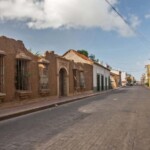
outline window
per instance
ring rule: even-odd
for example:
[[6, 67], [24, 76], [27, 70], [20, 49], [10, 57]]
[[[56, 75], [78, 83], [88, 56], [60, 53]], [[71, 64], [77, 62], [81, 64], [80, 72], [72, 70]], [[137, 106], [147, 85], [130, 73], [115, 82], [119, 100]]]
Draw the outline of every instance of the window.
[[73, 69], [73, 73], [74, 85], [75, 90], [77, 87], [77, 70], [75, 69]]
[[108, 86], [107, 76], [106, 78], [105, 76], [105, 90], [107, 90]]
[[3, 93], [4, 91], [4, 55], [0, 55], [0, 93]]
[[85, 87], [85, 80], [83, 71], [80, 71], [80, 75], [79, 73], [80, 79], [80, 87], [83, 88]]
[[28, 62], [30, 61], [22, 59], [17, 59], [16, 62], [16, 89], [19, 90], [29, 90], [29, 77], [30, 75], [28, 71]]
[[48, 89], [49, 88], [48, 83], [49, 79], [48, 78], [48, 64], [41, 63], [38, 65], [39, 71], [40, 81], [39, 85], [40, 83], [40, 87], [41, 91], [43, 89]]

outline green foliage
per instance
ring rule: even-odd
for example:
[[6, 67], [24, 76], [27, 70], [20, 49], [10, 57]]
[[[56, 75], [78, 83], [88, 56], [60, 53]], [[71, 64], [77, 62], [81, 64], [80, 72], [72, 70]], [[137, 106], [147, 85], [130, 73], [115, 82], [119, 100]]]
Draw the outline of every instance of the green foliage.
[[94, 54], [90, 54], [90, 56], [87, 50], [81, 49], [83, 50], [80, 50], [76, 51], [86, 56], [87, 57], [89, 57], [92, 61], [97, 62], [99, 62], [99, 59], [96, 59], [96, 58]]
[[92, 53], [89, 57], [91, 60], [95, 62], [99, 62], [99, 59], [96, 59], [95, 55], [93, 54]]
[[85, 55], [87, 58], [88, 56], [89, 55], [87, 50], [81, 49], [83, 50], [77, 50], [77, 52], [79, 52], [81, 54]]
[[39, 56], [40, 56], [42, 55], [38, 52], [40, 51], [36, 52], [35, 51], [34, 55]]
[[30, 48], [29, 50], [28, 48], [28, 51], [37, 56], [41, 56], [40, 52], [38, 51], [36, 52]]
[[127, 82], [130, 83], [132, 82], [132, 80], [130, 76], [128, 77], [127, 78]]

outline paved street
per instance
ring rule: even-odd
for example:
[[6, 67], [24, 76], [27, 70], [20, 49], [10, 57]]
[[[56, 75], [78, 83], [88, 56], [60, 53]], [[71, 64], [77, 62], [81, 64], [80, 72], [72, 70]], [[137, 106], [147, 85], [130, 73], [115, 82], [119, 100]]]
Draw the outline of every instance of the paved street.
[[57, 107], [23, 116], [5, 121], [0, 121], [0, 150], [150, 150], [150, 90], [143, 87], [137, 86], [132, 87], [128, 87], [119, 89], [108, 93], [74, 102], [62, 105]]

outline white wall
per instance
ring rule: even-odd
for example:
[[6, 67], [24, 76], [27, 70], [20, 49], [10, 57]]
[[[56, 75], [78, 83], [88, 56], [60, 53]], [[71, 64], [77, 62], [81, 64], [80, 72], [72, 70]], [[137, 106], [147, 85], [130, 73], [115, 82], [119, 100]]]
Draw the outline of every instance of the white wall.
[[121, 72], [121, 80], [122, 86], [125, 86], [126, 84], [127, 78], [126, 80], [127, 77], [126, 72]]
[[108, 86], [109, 85], [109, 81], [108, 79], [106, 84], [105, 82], [105, 77], [107, 77], [107, 80], [109, 76], [110, 78], [110, 71], [98, 65], [94, 64], [93, 65], [93, 87], [96, 87], [97, 85], [97, 74], [103, 75], [104, 77], [104, 86]]

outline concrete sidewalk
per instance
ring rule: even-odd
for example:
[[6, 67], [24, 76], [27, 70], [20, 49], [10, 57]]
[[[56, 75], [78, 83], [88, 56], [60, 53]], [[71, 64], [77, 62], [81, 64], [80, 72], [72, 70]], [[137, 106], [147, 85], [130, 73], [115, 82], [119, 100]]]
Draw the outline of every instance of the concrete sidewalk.
[[30, 100], [26, 100], [15, 102], [14, 102], [3, 104], [0, 105], [0, 121], [8, 119], [19, 116], [23, 115], [37, 111], [43, 110], [48, 108], [53, 107], [67, 103], [83, 99], [84, 98], [85, 98], [102, 94], [112, 91], [113, 90], [108, 90], [108, 91], [92, 93], [88, 93], [80, 94], [75, 96], [61, 97], [63, 98], [53, 97], [47, 97], [41, 98]]

